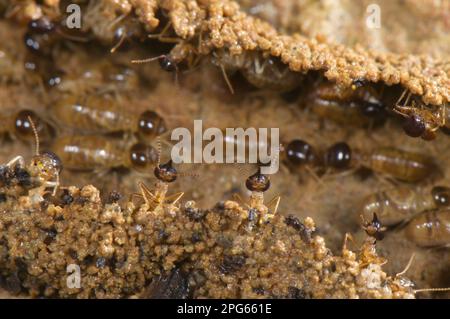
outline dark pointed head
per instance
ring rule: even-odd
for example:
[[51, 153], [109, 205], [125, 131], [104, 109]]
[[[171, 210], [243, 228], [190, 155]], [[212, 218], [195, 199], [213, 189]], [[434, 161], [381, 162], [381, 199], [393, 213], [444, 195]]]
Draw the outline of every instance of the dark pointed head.
[[367, 222], [364, 223], [363, 228], [367, 234], [369, 236], [374, 238], [378, 240], [382, 240], [384, 236], [383, 233], [384, 228], [378, 218], [376, 213], [374, 213], [371, 221]]
[[339, 142], [331, 146], [326, 152], [325, 157], [325, 161], [328, 166], [338, 169], [344, 169], [349, 167], [351, 163], [352, 153], [350, 147], [347, 143], [343, 142]]
[[157, 113], [153, 111], [148, 110], [148, 111], [143, 112], [140, 116], [138, 120], [138, 132], [141, 138], [146, 139], [151, 139], [162, 134], [167, 131], [167, 127], [163, 118]]
[[170, 183], [174, 182], [177, 178], [177, 171], [172, 165], [172, 160], [171, 160], [164, 164], [160, 164], [159, 166], [155, 167], [154, 172], [155, 177], [159, 180], [166, 183]]
[[425, 133], [426, 129], [426, 125], [424, 119], [420, 116], [414, 114], [410, 116], [409, 116], [405, 119], [403, 124], [403, 128], [406, 134], [411, 137], [419, 137], [423, 135]]
[[139, 171], [147, 171], [150, 165], [152, 165], [157, 162], [158, 152], [152, 146], [141, 143], [136, 143], [130, 148], [129, 153], [129, 157], [131, 165], [133, 168]]
[[260, 169], [258, 169], [258, 171], [254, 174], [247, 178], [246, 182], [246, 186], [248, 190], [258, 192], [263, 192], [267, 191], [270, 187], [270, 179], [268, 176], [261, 174]]

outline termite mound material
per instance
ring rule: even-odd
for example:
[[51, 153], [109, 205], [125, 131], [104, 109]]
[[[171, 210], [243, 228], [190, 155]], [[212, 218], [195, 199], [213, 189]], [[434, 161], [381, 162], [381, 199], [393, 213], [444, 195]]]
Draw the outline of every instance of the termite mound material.
[[[204, 210], [196, 208], [193, 201], [181, 208], [164, 204], [151, 211], [146, 204], [129, 202], [122, 206], [115, 202], [102, 204], [98, 190], [92, 186], [65, 189], [58, 198], [48, 198], [39, 203], [33, 202], [26, 189], [16, 185], [13, 190], [3, 189], [8, 194], [1, 204], [3, 212], [0, 216], [0, 271], [4, 286], [12, 293], [28, 292], [32, 297], [95, 298], [151, 297], [270, 298], [413, 298], [415, 294], [405, 278], [389, 277], [382, 269], [383, 259], [377, 255], [373, 239], [368, 237], [359, 251], [353, 252], [344, 247], [341, 256], [334, 256], [327, 247], [323, 238], [314, 234], [315, 226], [311, 217], [302, 222], [296, 217], [278, 215], [268, 223], [259, 223], [261, 212], [246, 208], [233, 201], [220, 202], [212, 209]], [[75, 277], [78, 273], [78, 287]], [[169, 283], [161, 284], [165, 279]]]
[[[97, 39], [106, 41], [111, 32], [105, 32], [116, 19], [124, 15], [135, 14], [143, 25], [145, 31], [153, 33], [166, 27], [168, 23], [181, 44], [189, 44], [196, 48], [195, 54], [205, 56], [210, 54], [215, 50], [223, 50], [232, 56], [238, 56], [247, 52], [258, 52], [278, 58], [293, 71], [303, 73], [320, 70], [328, 80], [350, 86], [354, 81], [382, 82], [389, 86], [398, 84], [412, 93], [421, 96], [425, 104], [442, 105], [450, 101], [450, 95], [448, 59], [444, 56], [436, 59], [429, 56], [383, 52], [368, 49], [362, 46], [353, 47], [330, 43], [319, 36], [311, 38], [298, 34], [287, 35], [280, 33], [270, 24], [244, 12], [238, 2], [232, 0], [214, 1], [193, 1], [187, 2], [180, 0], [146, 1], [130, 1], [126, 0], [119, 5], [114, 1], [100, 2], [90, 7], [90, 14], [82, 27], [83, 31], [92, 33]], [[36, 19], [44, 15], [57, 19], [61, 18], [60, 2], [56, 1], [48, 5], [40, 5], [32, 1], [25, 5], [13, 2], [22, 9], [16, 15], [18, 20]], [[432, 11], [428, 19], [433, 19]]]

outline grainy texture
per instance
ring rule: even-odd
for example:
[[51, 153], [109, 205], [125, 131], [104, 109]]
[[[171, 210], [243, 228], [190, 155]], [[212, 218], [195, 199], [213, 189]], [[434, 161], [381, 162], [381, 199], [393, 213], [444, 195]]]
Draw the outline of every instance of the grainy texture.
[[[447, 66], [450, 61], [447, 56], [438, 61], [428, 56], [374, 51], [359, 45], [353, 47], [323, 42], [319, 39], [309, 38], [299, 34], [287, 35], [280, 34], [268, 23], [248, 15], [240, 9], [239, 4], [232, 0], [214, 1], [185, 1], [179, 0], [151, 1], [129, 1], [141, 21], [151, 30], [157, 26], [156, 10], [161, 7], [169, 17], [177, 36], [188, 41], [201, 38], [200, 54], [208, 54], [211, 50], [224, 48], [237, 55], [249, 50], [259, 50], [280, 58], [292, 71], [305, 72], [312, 70], [321, 70], [328, 79], [350, 86], [352, 81], [364, 79], [373, 82], [381, 81], [389, 85], [399, 84], [408, 89], [414, 94], [420, 95], [425, 103], [441, 105], [450, 101], [450, 70]], [[105, 1], [97, 4], [116, 17], [121, 13], [116, 12], [115, 1]], [[112, 16], [103, 23], [112, 22]], [[130, 6], [120, 6], [128, 11]]]
[[[280, 127], [283, 142], [299, 137], [305, 139], [318, 148], [324, 148], [335, 142], [344, 140], [355, 146], [368, 149], [378, 146], [392, 146], [429, 154], [434, 157], [443, 174], [411, 188], [418, 189], [437, 183], [449, 185], [449, 138], [441, 134], [435, 142], [430, 143], [406, 137], [395, 119], [390, 118], [385, 125], [374, 129], [357, 129], [339, 125], [315, 115], [300, 94], [300, 98], [279, 96], [237, 84], [238, 93], [234, 96], [230, 95], [217, 68], [211, 66], [207, 55], [197, 71], [179, 74], [180, 87], [175, 87], [172, 75], [159, 70], [157, 63], [135, 66], [130, 65], [130, 59], [149, 57], [168, 52], [163, 48], [137, 48], [125, 54], [108, 54], [113, 44], [105, 40], [104, 53], [99, 54], [96, 41], [86, 47], [76, 47], [70, 52], [60, 52], [54, 63], [68, 74], [73, 74], [77, 83], [83, 83], [82, 74], [94, 67], [92, 63], [95, 59], [107, 61], [107, 65], [117, 63], [132, 66], [143, 80], [134, 90], [118, 90], [123, 103], [137, 114], [148, 106], [164, 115], [172, 129], [177, 126], [190, 127], [193, 119], [203, 118], [205, 126], [224, 127]], [[281, 171], [272, 178], [272, 187], [267, 197], [281, 194], [280, 214], [294, 214], [302, 220], [311, 215], [317, 223], [317, 233], [324, 238], [335, 256], [340, 256], [344, 233], [349, 232], [355, 235], [355, 244], [349, 242], [348, 246], [356, 250], [365, 237], [358, 224], [361, 201], [367, 194], [398, 185], [380, 175], [348, 174], [338, 174], [331, 172], [322, 176], [319, 181], [305, 171], [290, 171], [283, 166]], [[5, 85], [0, 86], [0, 106], [6, 115], [19, 108], [31, 108], [47, 116], [50, 102], [47, 95], [52, 99], [61, 95], [55, 89], [45, 90], [34, 81], [35, 73], [24, 71], [23, 28], [0, 21], [2, 39], [12, 39], [1, 43], [0, 48], [13, 63], [5, 63], [15, 71], [5, 74]], [[379, 254], [389, 261], [383, 268], [390, 274], [395, 274], [403, 269], [412, 253], [416, 253], [416, 258], [407, 274], [419, 288], [449, 286], [448, 266], [450, 267], [448, 249], [421, 249], [407, 240], [402, 229], [396, 229], [387, 233], [385, 239], [377, 244]], [[198, 168], [200, 179], [182, 178], [173, 186], [174, 191], [181, 190], [187, 193], [185, 198], [194, 198], [201, 207], [211, 207], [217, 200], [229, 198], [236, 192], [245, 195], [242, 171], [234, 166], [204, 165]], [[63, 185], [86, 185], [95, 182], [106, 198], [109, 187], [116, 187], [119, 180], [120, 191], [126, 194], [136, 191], [136, 179], [152, 180], [132, 173], [122, 175], [110, 174], [101, 179], [94, 174], [77, 174], [63, 170]], [[173, 2], [170, 16], [179, 17], [178, 28], [187, 36], [193, 35], [189, 42], [195, 44], [198, 39], [197, 27], [203, 24], [204, 17], [191, 14], [184, 3]], [[30, 155], [34, 149], [25, 143], [6, 141], [2, 147], [1, 159], [4, 164], [15, 154]], [[111, 33], [105, 34], [99, 33], [95, 36], [107, 40]], [[189, 3], [190, 7], [205, 7], [194, 1]], [[293, 290], [292, 296], [303, 296], [302, 292]], [[449, 57], [444, 52], [440, 52], [442, 61]], [[442, 68], [448, 78], [448, 68], [443, 64]], [[159, 32], [164, 25], [160, 24], [153, 32]], [[424, 51], [417, 49], [405, 52], [419, 53]], [[207, 15], [206, 10], [191, 11]], [[204, 54], [214, 47], [206, 45]], [[94, 25], [101, 19], [95, 18], [91, 21]], [[330, 46], [323, 43], [324, 50], [329, 50]], [[351, 44], [343, 37], [343, 44]], [[115, 13], [109, 19], [118, 18]], [[12, 277], [10, 283], [18, 282]], [[263, 294], [262, 288], [255, 291]], [[46, 14], [53, 12], [45, 8]], [[414, 70], [415, 65], [406, 66]], [[328, 58], [336, 59], [331, 53]], [[206, 35], [210, 34], [206, 25]], [[211, 287], [217, 285], [213, 280]], [[109, 83], [97, 83], [104, 86]]]

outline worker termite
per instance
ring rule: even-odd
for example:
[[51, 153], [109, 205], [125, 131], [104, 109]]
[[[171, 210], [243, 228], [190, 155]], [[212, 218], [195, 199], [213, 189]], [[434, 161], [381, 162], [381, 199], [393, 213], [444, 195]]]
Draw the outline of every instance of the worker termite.
[[102, 62], [91, 65], [79, 72], [62, 74], [60, 81], [54, 86], [61, 92], [77, 96], [83, 96], [94, 93], [99, 95], [107, 93], [111, 93], [115, 95], [133, 92], [140, 84], [140, 79], [135, 71], [125, 66], [119, 65], [114, 65], [108, 62]]
[[400, 97], [392, 110], [406, 118], [403, 127], [406, 134], [412, 137], [420, 137], [425, 140], [431, 140], [435, 139], [437, 130], [441, 127], [445, 126], [447, 117], [446, 114], [446, 107], [444, 106], [436, 107], [439, 109], [434, 110], [430, 107], [426, 106], [422, 101], [417, 98], [411, 96], [411, 92], [405, 90]]
[[140, 143], [134, 143], [130, 148], [128, 141], [109, 138], [104, 136], [90, 135], [71, 135], [56, 138], [52, 146], [52, 150], [61, 158], [66, 168], [71, 170], [80, 171], [91, 171], [104, 172], [112, 169], [121, 167], [135, 170], [141, 173], [145, 173], [149, 166], [156, 162], [157, 156], [157, 152], [152, 146]]
[[291, 90], [300, 85], [304, 77], [301, 73], [291, 71], [287, 65], [281, 62], [279, 58], [271, 56], [267, 53], [256, 51], [245, 51], [239, 55], [235, 55], [224, 49], [213, 51], [212, 59], [212, 63], [221, 68], [222, 73], [231, 93], [235, 93], [228, 76], [238, 71], [245, 77], [247, 81], [257, 88], [262, 89], [271, 90], [279, 92], [286, 92]]
[[102, 134], [116, 132], [135, 133], [141, 141], [150, 142], [156, 137], [167, 131], [167, 127], [163, 118], [157, 113], [151, 110], [144, 111], [140, 115], [131, 113], [121, 104], [115, 99], [105, 97], [97, 95], [92, 95], [80, 100], [74, 95], [69, 95], [55, 102], [51, 107], [51, 116], [54, 122], [61, 127], [89, 134], [98, 133]]
[[30, 177], [30, 181], [32, 185], [38, 185], [30, 190], [30, 196], [34, 202], [41, 202], [46, 188], [53, 187], [53, 196], [55, 195], [59, 186], [59, 175], [62, 169], [62, 163], [59, 157], [55, 153], [48, 151], [41, 153], [39, 151], [39, 139], [37, 130], [31, 117], [27, 117], [32, 128], [36, 141], [36, 150], [35, 154], [28, 165], [25, 164], [25, 159], [21, 156], [17, 156], [6, 164], [7, 169], [13, 168], [17, 166], [26, 170]]
[[339, 169], [344, 169], [352, 167], [365, 167], [370, 169], [375, 172], [384, 174], [406, 182], [414, 183], [422, 180], [433, 174], [437, 169], [433, 160], [429, 157], [423, 154], [406, 151], [390, 147], [379, 148], [366, 152], [357, 150], [352, 152], [350, 147], [346, 142], [341, 142], [333, 145], [325, 152], [325, 164], [329, 167]]
[[158, 61], [161, 68], [162, 69], [167, 72], [174, 73], [175, 77], [175, 81], [178, 82], [178, 75], [181, 63], [185, 63], [188, 69], [192, 69], [198, 62], [198, 53], [196, 48], [192, 44], [183, 41], [178, 43], [173, 47], [169, 53], [150, 58], [138, 60], [132, 60], [131, 63], [135, 64], [139, 64], [146, 63], [154, 61]]
[[33, 121], [38, 135], [39, 135], [40, 140], [46, 143], [50, 141], [54, 134], [52, 126], [37, 115], [34, 111], [24, 109], [19, 111], [12, 114], [0, 117], [0, 133], [3, 137], [7, 135], [12, 138], [17, 138], [23, 141], [28, 142], [34, 140], [35, 137], [32, 125], [29, 119]]
[[319, 84], [315, 85], [311, 92], [308, 96], [306, 101], [307, 105], [314, 113], [323, 118], [330, 119], [339, 124], [346, 125], [361, 126], [366, 127], [372, 124], [377, 124], [383, 121], [386, 116], [385, 106], [381, 100], [381, 94], [372, 86], [356, 81], [354, 85], [348, 87], [335, 83], [326, 81], [320, 79]]
[[441, 208], [423, 212], [410, 220], [405, 229], [405, 233], [407, 238], [419, 246], [426, 247], [450, 247], [450, 208]]
[[79, 42], [86, 42], [89, 40], [83, 36], [71, 34], [69, 29], [66, 29], [61, 25], [52, 21], [45, 17], [42, 17], [38, 19], [30, 21], [28, 25], [28, 30], [24, 37], [25, 44], [29, 51], [39, 56], [50, 57], [53, 55], [54, 46], [60, 39], [64, 39]]
[[370, 195], [364, 200], [363, 204], [362, 215], [367, 219], [375, 212], [384, 225], [389, 227], [405, 223], [418, 214], [425, 211], [450, 206], [450, 188], [443, 186], [435, 186], [430, 190], [430, 188], [418, 190], [408, 187], [400, 186], [384, 191], [378, 192]]

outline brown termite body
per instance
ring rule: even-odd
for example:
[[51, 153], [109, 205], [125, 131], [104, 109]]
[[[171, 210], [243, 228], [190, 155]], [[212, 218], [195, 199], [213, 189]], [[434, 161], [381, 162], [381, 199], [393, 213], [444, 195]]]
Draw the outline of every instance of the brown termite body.
[[403, 129], [408, 136], [415, 137], [420, 137], [425, 140], [432, 140], [436, 138], [436, 131], [441, 127], [445, 127], [447, 118], [445, 105], [433, 108], [425, 105], [420, 99], [411, 97], [411, 93], [405, 90], [400, 97], [392, 110], [405, 118]]
[[335, 144], [328, 149], [325, 154], [325, 164], [329, 167], [337, 169], [347, 169], [353, 167], [365, 167], [371, 169], [372, 171], [390, 176], [402, 181], [413, 183], [423, 180], [436, 172], [437, 168], [433, 160], [429, 157], [423, 154], [406, 151], [390, 147], [378, 148], [366, 152], [357, 150], [352, 152], [350, 147], [346, 142], [341, 142]]
[[412, 218], [405, 228], [405, 233], [407, 238], [419, 246], [424, 247], [450, 247], [450, 208], [443, 208], [426, 211]]
[[141, 143], [136, 143], [132, 145], [122, 140], [109, 138], [104, 136], [92, 135], [71, 135], [57, 138], [52, 146], [52, 150], [59, 156], [67, 169], [78, 171], [108, 171], [108, 170], [121, 167], [135, 170], [142, 173], [148, 170], [149, 166], [156, 162], [157, 156], [157, 152], [152, 146]]
[[307, 99], [307, 106], [316, 114], [322, 118], [329, 119], [341, 125], [347, 125], [365, 127], [378, 123], [385, 119], [385, 107], [381, 99], [381, 94], [373, 87], [356, 81], [354, 85], [348, 87], [335, 83], [321, 80], [311, 92]]
[[233, 88], [227, 76], [239, 71], [244, 76], [247, 81], [257, 88], [262, 89], [280, 92], [285, 92], [290, 91], [301, 84], [304, 77], [301, 73], [291, 71], [287, 65], [282, 63], [279, 58], [257, 51], [245, 51], [237, 56], [224, 49], [213, 51], [212, 63], [221, 68], [225, 80], [231, 92], [234, 93]]
[[58, 83], [48, 83], [62, 93], [78, 97], [85, 96], [92, 94], [102, 95], [100, 94], [110, 93], [120, 98], [119, 94], [126, 94], [135, 91], [140, 84], [140, 79], [137, 73], [132, 69], [125, 66], [117, 65], [113, 65], [107, 62], [88, 66], [80, 72], [64, 74], [60, 75]]
[[52, 126], [41, 118], [36, 112], [26, 109], [22, 109], [22, 110], [6, 115], [0, 117], [0, 134], [4, 137], [8, 136], [14, 139], [16, 138], [25, 142], [30, 142], [35, 140], [35, 136], [30, 119], [33, 121], [40, 141], [46, 143], [50, 141], [54, 134]]
[[51, 106], [51, 115], [54, 122], [62, 128], [89, 134], [103, 134], [117, 132], [123, 132], [136, 134], [139, 139], [146, 142], [151, 142], [155, 137], [160, 135], [167, 131], [167, 127], [163, 118], [156, 112], [149, 110], [142, 112], [140, 115], [132, 113], [126, 108], [116, 99], [95, 95], [91, 95], [81, 100], [72, 94], [59, 100]]
[[389, 227], [408, 222], [412, 217], [425, 211], [450, 206], [450, 188], [443, 186], [435, 186], [430, 190], [429, 188], [417, 190], [406, 186], [398, 186], [398, 187], [383, 191], [378, 192], [370, 195], [364, 200], [362, 212], [364, 218], [367, 219], [375, 213], [383, 224]]

